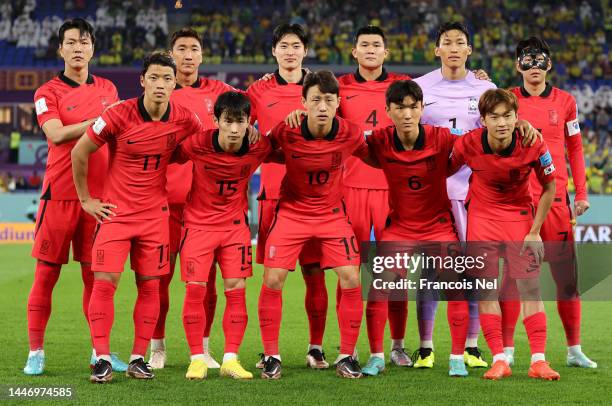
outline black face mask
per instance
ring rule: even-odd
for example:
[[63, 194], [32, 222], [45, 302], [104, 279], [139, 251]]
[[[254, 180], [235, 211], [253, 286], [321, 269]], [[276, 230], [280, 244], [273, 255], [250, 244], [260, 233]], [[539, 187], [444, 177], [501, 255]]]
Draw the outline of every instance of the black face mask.
[[527, 71], [534, 67], [536, 67], [541, 70], [547, 70], [550, 59], [547, 53], [539, 49], [535, 48], [525, 48], [522, 52], [518, 59], [519, 66], [522, 71]]

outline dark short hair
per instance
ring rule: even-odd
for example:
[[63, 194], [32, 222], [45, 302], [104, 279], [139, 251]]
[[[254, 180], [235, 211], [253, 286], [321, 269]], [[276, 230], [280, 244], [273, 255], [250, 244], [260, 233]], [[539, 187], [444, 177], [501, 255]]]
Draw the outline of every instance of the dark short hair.
[[141, 76], [144, 76], [151, 65], [157, 65], [171, 67], [175, 75], [177, 71], [176, 65], [174, 61], [167, 52], [154, 52], [144, 57], [143, 68], [141, 72]]
[[415, 81], [411, 80], [398, 80], [391, 83], [387, 89], [385, 94], [386, 106], [389, 107], [391, 103], [399, 104], [403, 104], [404, 98], [408, 96], [412, 97], [416, 102], [423, 102], [423, 93], [421, 88]]
[[301, 25], [297, 24], [290, 24], [286, 23], [277, 26], [273, 32], [272, 47], [274, 48], [282, 39], [286, 35], [293, 34], [297, 36], [306, 49], [309, 43], [309, 37], [307, 32]]
[[534, 48], [539, 49], [545, 52], [550, 57], [550, 48], [548, 44], [542, 39], [534, 36], [529, 37], [529, 38], [521, 40], [518, 44], [516, 48], [516, 57], [519, 58], [523, 51], [528, 48]]
[[184, 27], [179, 30], [173, 33], [170, 40], [170, 49], [172, 49], [179, 38], [193, 38], [197, 40], [201, 48], [203, 47], [203, 43], [201, 38], [197, 32], [193, 29], [189, 27]]
[[68, 19], [60, 26], [58, 34], [60, 44], [62, 44], [65, 36], [65, 32], [71, 29], [78, 29], [81, 37], [82, 37], [88, 34], [91, 39], [92, 45], [95, 45], [95, 34], [93, 26], [83, 18], [75, 18], [73, 19]]
[[214, 114], [217, 119], [220, 119], [222, 114], [225, 112], [227, 116], [234, 119], [238, 119], [244, 116], [249, 117], [251, 112], [251, 104], [249, 99], [245, 94], [233, 91], [229, 91], [219, 95], [214, 105]]
[[311, 87], [318, 86], [320, 91], [323, 93], [330, 93], [334, 94], [339, 95], [339, 84], [337, 80], [332, 72], [328, 70], [321, 70], [314, 72], [309, 72], [305, 77], [303, 83], [302, 90], [302, 94], [305, 99], [308, 91]]
[[516, 112], [518, 112], [518, 100], [514, 93], [504, 89], [499, 88], [495, 89], [490, 89], [483, 93], [479, 100], [478, 107], [481, 116], [484, 117], [488, 114], [492, 113], [496, 106], [503, 103]]
[[440, 45], [441, 36], [445, 33], [452, 30], [457, 30], [462, 32], [466, 37], [467, 43], [470, 44], [470, 37], [469, 32], [466, 26], [460, 22], [447, 22], [442, 24], [437, 32], [436, 45], [438, 48]]
[[354, 37], [354, 45], [357, 45], [360, 36], [363, 35], [378, 35], [382, 37], [383, 42], [386, 46], [386, 37], [384, 32], [380, 27], [371, 25], [367, 25], [362, 27], [358, 29]]

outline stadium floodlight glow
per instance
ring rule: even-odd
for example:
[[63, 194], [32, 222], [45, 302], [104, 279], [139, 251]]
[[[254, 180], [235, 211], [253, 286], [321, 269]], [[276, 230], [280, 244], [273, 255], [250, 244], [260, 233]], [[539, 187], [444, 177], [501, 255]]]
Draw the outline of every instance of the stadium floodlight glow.
[[534, 67], [536, 67], [541, 70], [547, 70], [550, 59], [548, 54], [542, 50], [538, 48], [533, 48], [525, 48], [517, 59], [521, 70], [525, 71], [529, 70]]

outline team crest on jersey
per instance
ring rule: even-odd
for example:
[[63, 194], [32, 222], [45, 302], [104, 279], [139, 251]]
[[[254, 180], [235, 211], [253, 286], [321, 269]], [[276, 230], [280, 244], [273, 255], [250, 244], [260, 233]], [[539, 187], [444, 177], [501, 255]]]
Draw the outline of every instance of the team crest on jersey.
[[176, 134], [174, 133], [172, 133], [167, 135], [167, 148], [169, 149], [173, 149], [175, 148], [177, 144], [176, 139]]
[[193, 275], [195, 272], [195, 265], [193, 261], [188, 261], [187, 264], [187, 274], [189, 275]]
[[46, 239], [45, 238], [42, 242], [39, 252], [44, 255], [48, 254], [48, 253], [50, 246], [50, 241]]
[[213, 113], [214, 105], [211, 99], [207, 98], [205, 100], [206, 107], [209, 114], [211, 114]]
[[270, 259], [274, 258], [274, 257], [276, 253], [276, 247], [274, 246], [270, 246], [269, 251], [269, 257]]
[[426, 162], [426, 166], [428, 171], [434, 171], [436, 168], [436, 160], [435, 156], [431, 156], [427, 158], [425, 162]]
[[109, 106], [109, 103], [106, 97], [107, 96], [100, 96], [100, 101], [103, 107], [106, 108]]
[[248, 176], [250, 172], [251, 167], [252, 166], [248, 164], [242, 166], [240, 172], [240, 177], [244, 177], [243, 178]]
[[548, 111], [549, 115], [549, 125], [554, 126], [556, 126], [558, 123], [558, 114], [556, 110], [550, 110]]
[[475, 97], [470, 97], [468, 101], [468, 114], [478, 114], [478, 99]]
[[340, 152], [333, 152], [332, 154], [331, 169], [336, 169], [340, 167], [342, 163], [342, 153]]

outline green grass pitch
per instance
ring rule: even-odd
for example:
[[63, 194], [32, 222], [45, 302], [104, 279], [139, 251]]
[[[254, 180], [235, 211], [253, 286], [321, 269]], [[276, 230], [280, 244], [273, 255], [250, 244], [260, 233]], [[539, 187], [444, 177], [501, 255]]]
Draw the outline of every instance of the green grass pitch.
[[[305, 367], [305, 354], [308, 342], [307, 321], [303, 304], [304, 286], [301, 274], [290, 274], [284, 292], [284, 308], [280, 342], [283, 361], [283, 378], [279, 381], [263, 381], [256, 372], [254, 381], [241, 382], [219, 377], [217, 370], [210, 371], [206, 381], [187, 381], [184, 376], [188, 363], [189, 355], [180, 317], [184, 290], [183, 285], [176, 276], [171, 286], [171, 304], [167, 327], [168, 360], [166, 369], [156, 372], [155, 380], [144, 382], [129, 379], [118, 373], [110, 385], [94, 385], [89, 383], [90, 341], [81, 308], [82, 284], [78, 264], [72, 263], [65, 267], [54, 293], [52, 316], [48, 326], [45, 347], [47, 361], [46, 374], [40, 377], [25, 377], [22, 372], [27, 355], [26, 302], [33, 276], [34, 260], [29, 256], [30, 246], [4, 245], [0, 247], [2, 270], [0, 277], [0, 384], [39, 386], [70, 385], [75, 388], [78, 403], [94, 404], [167, 403], [198, 404], [238, 403], [259, 404], [328, 404], [333, 402], [368, 404], [410, 403], [429, 404], [520, 404], [603, 403], [612, 401], [611, 302], [583, 302], [583, 347], [588, 355], [599, 363], [598, 370], [583, 370], [565, 367], [565, 340], [554, 302], [547, 303], [549, 332], [548, 336], [547, 357], [562, 376], [559, 382], [536, 381], [528, 378], [529, 349], [523, 326], [517, 326], [517, 358], [512, 377], [501, 382], [484, 381], [481, 377], [484, 370], [470, 370], [470, 376], [464, 379], [447, 377], [447, 362], [450, 344], [444, 304], [440, 306], [434, 334], [437, 362], [432, 370], [400, 369], [389, 365], [382, 376], [358, 380], [346, 380], [336, 377], [334, 368], [327, 371], [312, 371]], [[111, 346], [125, 361], [129, 356], [133, 336], [132, 315], [135, 292], [132, 272], [125, 272], [116, 296], [116, 314]], [[240, 355], [244, 366], [255, 373], [254, 365], [262, 348], [257, 319], [257, 303], [263, 269], [257, 265], [254, 277], [248, 282], [247, 297], [249, 323]], [[335, 359], [339, 339], [334, 303], [336, 276], [329, 272], [327, 278], [330, 295], [328, 322], [324, 345], [329, 360]], [[211, 340], [212, 352], [219, 361], [222, 356], [223, 342], [221, 323], [225, 300], [219, 283], [219, 300]], [[414, 302], [410, 302], [406, 344], [412, 351], [418, 344]], [[364, 322], [358, 347], [362, 364], [369, 355]], [[479, 345], [484, 349], [486, 345], [482, 336]]]

